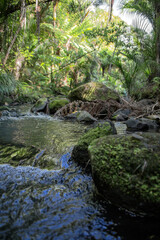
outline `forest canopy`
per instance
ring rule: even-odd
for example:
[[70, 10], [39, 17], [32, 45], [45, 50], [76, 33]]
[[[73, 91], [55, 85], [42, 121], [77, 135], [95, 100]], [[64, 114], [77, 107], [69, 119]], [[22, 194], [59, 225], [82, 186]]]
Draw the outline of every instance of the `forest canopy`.
[[[13, 98], [34, 97], [45, 94], [50, 95], [57, 93], [65, 94], [68, 90], [85, 83], [92, 81], [101, 82], [123, 94], [126, 94], [137, 98], [141, 98], [141, 92], [136, 90], [152, 86], [156, 89], [159, 89], [160, 81], [160, 5], [159, 0], [127, 0], [115, 1], [111, 0], [107, 1], [61, 0], [1, 0], [0, 5], [0, 57], [1, 61], [0, 68], [0, 89], [1, 101], [6, 94], [12, 96]], [[113, 10], [116, 3], [123, 12], [130, 12], [134, 17], [134, 26], [129, 26], [119, 17], [113, 15]], [[150, 23], [150, 31], [147, 30]]]

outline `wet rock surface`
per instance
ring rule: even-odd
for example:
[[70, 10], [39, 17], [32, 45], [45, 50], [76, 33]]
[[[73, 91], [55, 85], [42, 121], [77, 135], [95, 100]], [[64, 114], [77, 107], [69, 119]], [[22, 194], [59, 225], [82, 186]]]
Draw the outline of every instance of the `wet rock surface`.
[[0, 209], [1, 213], [0, 220], [0, 238], [3, 239], [53, 239], [90, 239], [96, 235], [98, 239], [105, 239], [105, 229], [107, 228], [107, 224], [103, 219], [98, 217], [99, 211], [95, 209], [94, 202], [90, 203], [92, 196], [93, 187], [91, 183], [91, 178], [76, 172], [75, 169], [68, 171], [63, 170], [59, 171], [52, 171], [42, 170], [31, 167], [22, 167], [14, 168], [8, 165], [0, 165], [0, 182], [4, 184], [0, 184]]
[[92, 141], [98, 138], [112, 134], [116, 131], [114, 127], [111, 123], [112, 122], [105, 121], [107, 122], [99, 123], [97, 124], [80, 138], [77, 144], [73, 149], [72, 154], [72, 159], [77, 162], [87, 170], [90, 170], [90, 158], [88, 150], [88, 146], [90, 145]]
[[92, 123], [97, 121], [98, 120], [91, 115], [91, 114], [86, 111], [78, 111], [67, 115], [65, 118], [66, 119], [72, 120], [85, 123]]
[[34, 105], [31, 109], [31, 112], [35, 113], [36, 112], [46, 112], [47, 102], [48, 104], [48, 99], [46, 98], [40, 98]]
[[100, 193], [107, 199], [117, 205], [139, 213], [143, 212], [158, 218], [160, 214], [160, 167], [160, 133], [136, 133], [123, 136], [111, 136], [100, 138], [92, 142], [89, 147], [89, 151], [91, 159], [92, 175], [95, 183]]
[[[13, 167], [9, 165], [0, 165], [0, 239], [22, 239], [26, 240], [31, 239], [49, 239], [66, 240], [70, 239], [81, 240], [85, 239], [114, 240], [134, 240], [151, 239], [156, 240], [160, 238], [159, 222], [154, 219], [139, 217], [133, 213], [124, 211], [119, 209], [98, 197], [95, 191], [94, 184], [90, 175], [86, 175], [83, 170], [70, 160], [70, 153], [65, 153], [73, 146], [74, 146], [87, 127], [81, 124], [62, 121], [55, 121], [51, 117], [44, 115], [27, 115], [25, 110], [22, 118], [22, 113], [19, 118], [6, 117], [0, 118], [0, 143], [13, 145], [18, 144], [22, 144], [28, 147], [34, 146], [34, 148], [40, 150], [34, 156], [39, 157], [42, 153], [42, 157], [39, 158], [36, 166], [41, 166], [48, 160], [53, 163], [51, 170], [36, 168], [38, 167], [24, 166]], [[98, 126], [96, 121], [95, 126]], [[112, 127], [113, 133], [115, 131]], [[45, 152], [43, 156], [43, 149]]]
[[132, 119], [127, 119], [129, 120], [125, 121], [126, 126], [127, 124], [127, 128], [128, 130], [137, 131], [143, 131], [152, 130], [156, 130], [160, 127], [155, 120], [151, 120], [143, 118], [136, 120], [138, 119], [130, 118]]

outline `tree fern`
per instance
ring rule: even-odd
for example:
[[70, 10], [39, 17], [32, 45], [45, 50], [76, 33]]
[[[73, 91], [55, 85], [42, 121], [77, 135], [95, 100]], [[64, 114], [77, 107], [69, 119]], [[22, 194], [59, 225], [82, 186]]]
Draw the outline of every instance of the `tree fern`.
[[8, 95], [14, 92], [16, 88], [17, 83], [16, 82], [14, 78], [11, 74], [5, 73], [1, 73], [0, 76], [0, 94], [1, 96]]

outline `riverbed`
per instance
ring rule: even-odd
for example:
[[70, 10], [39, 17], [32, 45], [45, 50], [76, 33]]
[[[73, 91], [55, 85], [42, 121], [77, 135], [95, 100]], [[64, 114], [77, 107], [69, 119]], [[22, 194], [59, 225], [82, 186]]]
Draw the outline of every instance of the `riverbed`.
[[58, 120], [46, 115], [35, 115], [27, 114], [20, 117], [7, 117], [0, 120], [0, 144], [22, 144], [28, 146], [33, 146], [41, 150], [45, 149], [49, 157], [54, 159], [56, 168], [49, 170], [31, 166], [22, 166], [14, 167], [8, 164], [0, 165], [0, 239], [15, 240], [23, 239], [24, 240], [44, 240], [81, 240], [85, 239], [112, 240], [150, 240], [159, 240], [160, 236], [159, 221], [157, 220], [135, 215], [122, 209], [117, 208], [110, 203], [106, 203], [97, 194], [91, 175], [86, 174], [80, 167], [70, 160], [70, 156], [72, 148], [76, 143], [81, 135], [87, 130], [88, 126], [82, 124]]

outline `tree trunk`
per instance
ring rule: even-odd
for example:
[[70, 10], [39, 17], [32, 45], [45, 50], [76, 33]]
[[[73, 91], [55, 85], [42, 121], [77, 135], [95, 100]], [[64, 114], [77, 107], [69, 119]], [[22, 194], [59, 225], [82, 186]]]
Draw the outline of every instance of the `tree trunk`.
[[3, 62], [3, 65], [4, 67], [7, 61], [11, 50], [15, 42], [20, 31], [22, 27], [22, 26], [26, 26], [24, 25], [25, 21], [24, 23], [25, 15], [25, 11], [26, 13], [25, 8], [25, 0], [21, 0], [21, 9], [20, 20], [20, 24], [15, 34], [14, 35], [14, 36], [10, 44], [10, 46], [9, 46]]
[[25, 59], [25, 57], [23, 56], [18, 56], [16, 60], [16, 64], [15, 79], [18, 80], [19, 80], [21, 71], [23, 64], [23, 63]]
[[156, 10], [156, 56], [157, 64], [160, 64], [160, 3], [157, 3]]
[[20, 18], [21, 28], [23, 28], [25, 31], [26, 27], [26, 4], [25, 0], [21, 0], [21, 20]]
[[109, 14], [109, 23], [112, 19], [112, 15], [113, 11], [114, 0], [110, 0]]
[[57, 0], [55, 1], [53, 0], [53, 26], [56, 27], [56, 19], [57, 11], [58, 1]]
[[39, 0], [36, 0], [36, 15], [37, 29], [36, 31], [38, 35], [38, 43], [40, 43], [40, 7], [38, 1]]
[[15, 34], [8, 49], [6, 55], [4, 59], [3, 63], [4, 67], [7, 61], [11, 50], [16, 40], [21, 28], [21, 25], [20, 25]]

